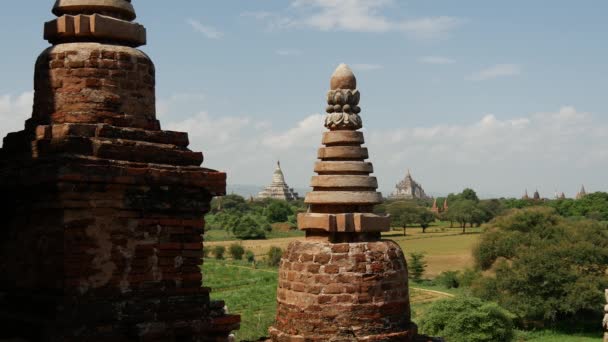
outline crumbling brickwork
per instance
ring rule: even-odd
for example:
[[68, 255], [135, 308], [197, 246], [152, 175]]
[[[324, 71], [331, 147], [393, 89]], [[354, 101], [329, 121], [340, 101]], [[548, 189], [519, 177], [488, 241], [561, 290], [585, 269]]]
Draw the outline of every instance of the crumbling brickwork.
[[[30, 341], [227, 341], [231, 330], [238, 329], [240, 317], [224, 313], [224, 303], [210, 301], [208, 288], [202, 287], [201, 265], [204, 221], [212, 196], [225, 194], [226, 177], [224, 173], [200, 167], [204, 155], [188, 149], [189, 141], [186, 133], [162, 131], [155, 115], [155, 70], [151, 59], [120, 37], [112, 45], [106, 29], [103, 41], [60, 26], [60, 31], [48, 34], [56, 45], [43, 52], [36, 62], [34, 108], [24, 130], [8, 134], [0, 151], [1, 220], [0, 237], [0, 311], [3, 321], [0, 338], [20, 338]], [[127, 25], [136, 17], [129, 0], [58, 0], [53, 11], [59, 16], [97, 13]]]

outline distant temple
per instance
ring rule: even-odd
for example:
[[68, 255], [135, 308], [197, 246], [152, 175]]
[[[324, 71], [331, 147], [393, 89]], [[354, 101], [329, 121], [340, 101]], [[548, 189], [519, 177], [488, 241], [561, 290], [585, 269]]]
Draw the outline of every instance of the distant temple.
[[389, 197], [389, 199], [431, 199], [426, 194], [422, 186], [413, 179], [408, 168], [407, 176], [401, 182], [396, 185], [396, 191], [392, 193]]
[[444, 213], [448, 211], [448, 205], [447, 198], [444, 199], [443, 207], [439, 207], [437, 204], [437, 200], [435, 197], [431, 210], [432, 212], [437, 214], [442, 213]]
[[584, 185], [582, 185], [580, 191], [577, 193], [576, 198], [577, 199], [581, 199], [587, 195], [586, 189], [585, 189]]
[[536, 202], [537, 201], [541, 200], [540, 194], [539, 194], [538, 190], [536, 190], [533, 196], [533, 198]]
[[524, 194], [522, 198], [524, 200], [529, 200], [530, 198], [528, 194], [528, 190], [526, 189]]
[[271, 185], [268, 186], [262, 191], [258, 194], [257, 199], [262, 199], [269, 198], [289, 201], [296, 200], [299, 198], [297, 193], [291, 188], [286, 184], [285, 180], [284, 175], [281, 169], [280, 162], [277, 162], [277, 167], [274, 172]]

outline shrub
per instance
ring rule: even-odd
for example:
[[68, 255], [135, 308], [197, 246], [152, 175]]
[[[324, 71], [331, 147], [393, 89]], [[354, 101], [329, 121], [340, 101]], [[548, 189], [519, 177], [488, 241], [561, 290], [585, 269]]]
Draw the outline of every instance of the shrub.
[[445, 271], [447, 272], [442, 272], [435, 280], [436, 283], [448, 289], [461, 287], [460, 286], [460, 282], [459, 280], [460, 276], [459, 272], [451, 271]]
[[203, 256], [204, 258], [208, 258], [211, 251], [209, 247], [205, 246], [203, 248]]
[[213, 253], [215, 257], [215, 259], [221, 260], [224, 259], [224, 256], [226, 249], [224, 246], [215, 246], [213, 249]]
[[247, 261], [251, 263], [255, 261], [255, 257], [254, 253], [250, 250], [247, 250], [245, 253], [245, 257]]
[[266, 234], [264, 228], [260, 224], [253, 216], [247, 215], [248, 216], [241, 217], [235, 225], [233, 229], [233, 233], [237, 238], [246, 240], [249, 239], [266, 239]]
[[469, 268], [467, 268], [458, 276], [458, 280], [460, 287], [464, 287], [467, 288], [471, 287], [474, 281], [482, 276], [481, 272], [477, 270]]
[[451, 342], [508, 342], [513, 340], [514, 332], [513, 315], [495, 303], [489, 303], [473, 297], [457, 297], [453, 299], [441, 300], [432, 304], [420, 322], [420, 330], [425, 334], [442, 337]]
[[409, 268], [409, 275], [412, 280], [416, 282], [420, 282], [425, 272], [427, 265], [427, 263], [424, 258], [424, 253], [411, 253], [410, 257]]
[[274, 266], [278, 266], [280, 263], [283, 252], [281, 248], [274, 246], [272, 246], [268, 252], [268, 261], [269, 265]]
[[229, 246], [229, 252], [233, 259], [236, 260], [242, 260], [243, 256], [245, 252], [244, 248], [239, 244], [238, 243], [234, 243]]
[[604, 227], [595, 221], [563, 219], [552, 208], [533, 207], [525, 209], [515, 209], [505, 216], [499, 217], [492, 223], [492, 228], [483, 234], [479, 246], [473, 251], [477, 264], [484, 269], [492, 269], [493, 275], [475, 280], [472, 287], [473, 294], [483, 299], [495, 301], [525, 321], [540, 321], [547, 323], [579, 317], [588, 314], [601, 315], [601, 308], [597, 303], [603, 302], [603, 291], [608, 285], [608, 235]]

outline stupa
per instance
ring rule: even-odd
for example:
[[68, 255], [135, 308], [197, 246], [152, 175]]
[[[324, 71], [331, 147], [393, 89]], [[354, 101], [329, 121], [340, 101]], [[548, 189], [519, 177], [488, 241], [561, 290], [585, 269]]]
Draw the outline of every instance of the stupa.
[[395, 191], [388, 197], [391, 199], [431, 199], [425, 192], [421, 185], [414, 180], [409, 169], [404, 179], [395, 186]]
[[45, 24], [44, 36], [52, 45], [38, 57], [35, 68], [33, 112], [23, 131], [8, 134], [0, 151], [0, 179], [2, 230], [0, 242], [0, 312], [3, 327], [0, 331], [0, 340], [13, 338], [34, 341], [226, 341], [231, 331], [238, 328], [240, 317], [224, 314], [224, 303], [210, 301], [208, 288], [202, 287], [201, 261], [204, 218], [213, 196], [225, 194], [226, 177], [224, 173], [200, 167], [203, 153], [188, 150], [188, 134], [161, 130], [155, 114], [155, 66], [146, 54], [134, 48], [146, 44], [146, 30], [134, 21], [136, 15], [130, 0], [57, 0], [52, 11], [58, 18]]
[[286, 183], [284, 175], [281, 168], [280, 162], [277, 162], [277, 166], [273, 174], [272, 183], [257, 195], [257, 199], [264, 199], [269, 198], [273, 199], [289, 201], [296, 200], [299, 198], [297, 193], [291, 188]]
[[584, 185], [582, 185], [580, 191], [577, 193], [575, 198], [578, 200], [583, 198], [588, 195], [585, 188]]
[[292, 242], [284, 254], [280, 265], [277, 298], [278, 304], [276, 320], [270, 331], [272, 341], [412, 341], [417, 329], [410, 319], [410, 309], [407, 266], [402, 250], [395, 242], [381, 239], [381, 232], [390, 230], [390, 218], [373, 214], [373, 206], [382, 202], [376, 178], [371, 176], [374, 167], [368, 161], [368, 149], [362, 146], [364, 141], [359, 105], [360, 94], [356, 87], [356, 78], [348, 67], [342, 63], [331, 77], [331, 89], [327, 95], [328, 108], [325, 126], [329, 131], [325, 131], [314, 170], [318, 175], [312, 178], [313, 191], [306, 195], [305, 201], [309, 206], [309, 212], [298, 215], [298, 228], [306, 232], [306, 240]]

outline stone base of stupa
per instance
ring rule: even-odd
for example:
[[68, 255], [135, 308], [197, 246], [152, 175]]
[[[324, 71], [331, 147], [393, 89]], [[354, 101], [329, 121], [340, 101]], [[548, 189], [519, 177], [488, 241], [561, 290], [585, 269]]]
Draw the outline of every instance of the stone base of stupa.
[[412, 341], [417, 331], [416, 325], [411, 324], [407, 266], [402, 250], [396, 243], [389, 241], [346, 243], [335, 244], [325, 241], [306, 240], [291, 243], [281, 261], [279, 275], [277, 319], [274, 326], [269, 329], [272, 341]]
[[[231, 331], [238, 328], [240, 319], [224, 313], [224, 303], [210, 301], [208, 288], [201, 287], [201, 272], [203, 216], [213, 195], [224, 191], [225, 174], [198, 167], [177, 167], [72, 156], [31, 159], [25, 158], [0, 162], [0, 190], [4, 195], [0, 201], [0, 214], [3, 220], [0, 245], [0, 315], [3, 323], [0, 338], [20, 338], [31, 341], [226, 341]], [[6, 148], [0, 151], [10, 155]]]

